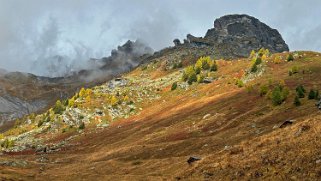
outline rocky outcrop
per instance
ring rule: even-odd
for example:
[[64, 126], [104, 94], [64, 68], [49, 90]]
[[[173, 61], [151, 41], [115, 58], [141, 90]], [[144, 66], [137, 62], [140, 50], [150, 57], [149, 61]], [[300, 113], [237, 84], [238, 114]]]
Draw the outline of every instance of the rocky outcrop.
[[119, 45], [117, 49], [111, 51], [111, 56], [103, 58], [101, 59], [104, 63], [104, 65], [99, 69], [104, 70], [108, 70], [113, 71], [119, 73], [130, 70], [140, 64], [144, 58], [144, 56], [147, 56], [152, 55], [153, 51], [153, 49], [152, 49], [141, 42], [139, 41], [135, 41], [135, 42], [128, 40], [124, 45], [120, 46]]
[[189, 34], [184, 42], [182, 46], [186, 46], [204, 48], [211, 48], [217, 52], [221, 57], [226, 58], [247, 57], [252, 50], [257, 50], [261, 48], [265, 48], [269, 49], [271, 53], [281, 52], [285, 51], [289, 51], [288, 45], [287, 45], [278, 31], [261, 22], [257, 19], [253, 17], [246, 15], [229, 15], [221, 17], [215, 20], [213, 29], [209, 29], [204, 37], [195, 37]]

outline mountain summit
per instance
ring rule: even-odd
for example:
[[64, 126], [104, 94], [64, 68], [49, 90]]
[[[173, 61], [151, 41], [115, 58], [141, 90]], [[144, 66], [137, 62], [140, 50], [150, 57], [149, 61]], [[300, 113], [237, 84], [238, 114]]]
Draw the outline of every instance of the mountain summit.
[[[186, 39], [183, 45], [186, 45], [196, 47], [210, 47], [217, 52], [221, 56], [225, 58], [247, 57], [252, 50], [257, 50], [261, 48], [265, 48], [269, 49], [273, 53], [280, 53], [285, 51], [289, 51], [288, 45], [285, 42], [280, 34], [277, 30], [272, 28], [255, 18], [248, 15], [227, 15], [219, 18], [214, 21], [214, 28], [208, 30], [205, 37], [195, 37], [192, 35], [188, 34]], [[181, 45], [177, 39], [173, 41], [177, 45]]]

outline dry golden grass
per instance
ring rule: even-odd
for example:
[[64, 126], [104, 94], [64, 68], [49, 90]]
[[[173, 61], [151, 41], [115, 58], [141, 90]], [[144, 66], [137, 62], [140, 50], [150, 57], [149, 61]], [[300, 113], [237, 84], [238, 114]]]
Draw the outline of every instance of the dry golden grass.
[[[0, 166], [0, 178], [21, 178], [41, 180], [47, 179], [52, 180], [173, 180], [177, 179], [190, 180], [250, 180], [254, 179], [275, 180], [320, 180], [321, 173], [320, 146], [321, 117], [315, 105], [315, 101], [302, 100], [303, 105], [299, 107], [293, 106], [294, 90], [297, 85], [302, 84], [308, 89], [314, 87], [321, 89], [320, 71], [321, 67], [321, 59], [314, 52], [304, 52], [305, 56], [293, 62], [267, 63], [266, 71], [263, 75], [252, 82], [253, 91], [249, 92], [244, 88], [239, 88], [229, 81], [244, 75], [244, 70], [249, 68], [250, 62], [245, 60], [233, 62], [219, 62], [219, 70], [216, 74], [220, 79], [209, 84], [191, 86], [187, 92], [179, 89], [174, 91], [164, 90], [161, 99], [151, 103], [142, 105], [143, 110], [140, 114], [114, 122], [107, 128], [103, 130], [97, 130], [93, 128], [86, 129], [85, 133], [72, 141], [73, 146], [68, 147], [59, 152], [43, 155], [22, 154], [2, 157], [8, 159], [26, 160], [31, 164], [24, 168], [15, 168]], [[264, 97], [260, 97], [258, 90], [259, 86], [265, 84], [275, 84], [282, 79], [292, 92], [287, 100], [280, 106], [276, 107], [272, 106], [271, 101]], [[307, 71], [292, 76], [288, 76], [288, 69], [295, 64]], [[294, 124], [284, 128], [272, 128], [283, 123], [286, 119], [296, 119]], [[202, 160], [189, 165], [186, 161], [191, 156], [200, 156]], [[40, 163], [34, 160], [41, 157], [46, 157], [49, 161], [45, 163]], [[139, 75], [142, 70], [137, 70], [127, 75]], [[63, 139], [60, 134], [55, 140]]]

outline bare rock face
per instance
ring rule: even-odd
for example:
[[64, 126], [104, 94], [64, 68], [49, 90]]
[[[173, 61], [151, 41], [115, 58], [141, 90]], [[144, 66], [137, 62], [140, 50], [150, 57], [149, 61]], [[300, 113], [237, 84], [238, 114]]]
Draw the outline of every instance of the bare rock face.
[[102, 61], [104, 65], [99, 69], [104, 70], [108, 70], [114, 74], [118, 74], [123, 72], [128, 71], [139, 65], [143, 60], [145, 56], [149, 56], [153, 54], [153, 49], [149, 47], [143, 43], [138, 40], [134, 41], [135, 42], [128, 40], [124, 45], [120, 46], [119, 45], [117, 49], [111, 51], [111, 56], [102, 58], [101, 61]]
[[15, 119], [23, 116], [30, 113], [35, 112], [40, 109], [45, 107], [46, 103], [45, 101], [36, 101], [30, 102], [20, 99], [16, 97], [12, 97], [8, 95], [4, 95], [6, 96], [0, 96], [0, 126], [6, 121], [14, 120]]
[[246, 15], [229, 15], [221, 17], [215, 20], [213, 29], [209, 29], [206, 34], [204, 38], [200, 37], [195, 37], [191, 35], [188, 35], [185, 41], [185, 45], [196, 47], [205, 48], [203, 47], [211, 48], [217, 52], [218, 52], [220, 57], [229, 58], [243, 57], [247, 57], [252, 50], [257, 50], [261, 48], [265, 48], [269, 49], [271, 53], [281, 52], [285, 51], [289, 51], [288, 45], [287, 45], [278, 31], [261, 22], [257, 19], [253, 17]]

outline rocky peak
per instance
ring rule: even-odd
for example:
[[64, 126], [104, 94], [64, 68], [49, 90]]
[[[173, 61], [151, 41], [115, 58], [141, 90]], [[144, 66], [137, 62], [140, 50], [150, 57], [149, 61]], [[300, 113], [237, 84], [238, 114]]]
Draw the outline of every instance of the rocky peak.
[[208, 30], [204, 38], [200, 37], [200, 38], [189, 35], [187, 36], [187, 40], [183, 41], [188, 45], [191, 45], [195, 47], [208, 47], [212, 48], [217, 52], [219, 52], [222, 57], [227, 58], [243, 57], [247, 57], [252, 50], [257, 50], [261, 48], [266, 48], [270, 50], [270, 52], [274, 53], [278, 52], [289, 51], [288, 45], [285, 42], [280, 34], [277, 30], [272, 28], [255, 18], [248, 15], [227, 15], [214, 20], [214, 28]]

